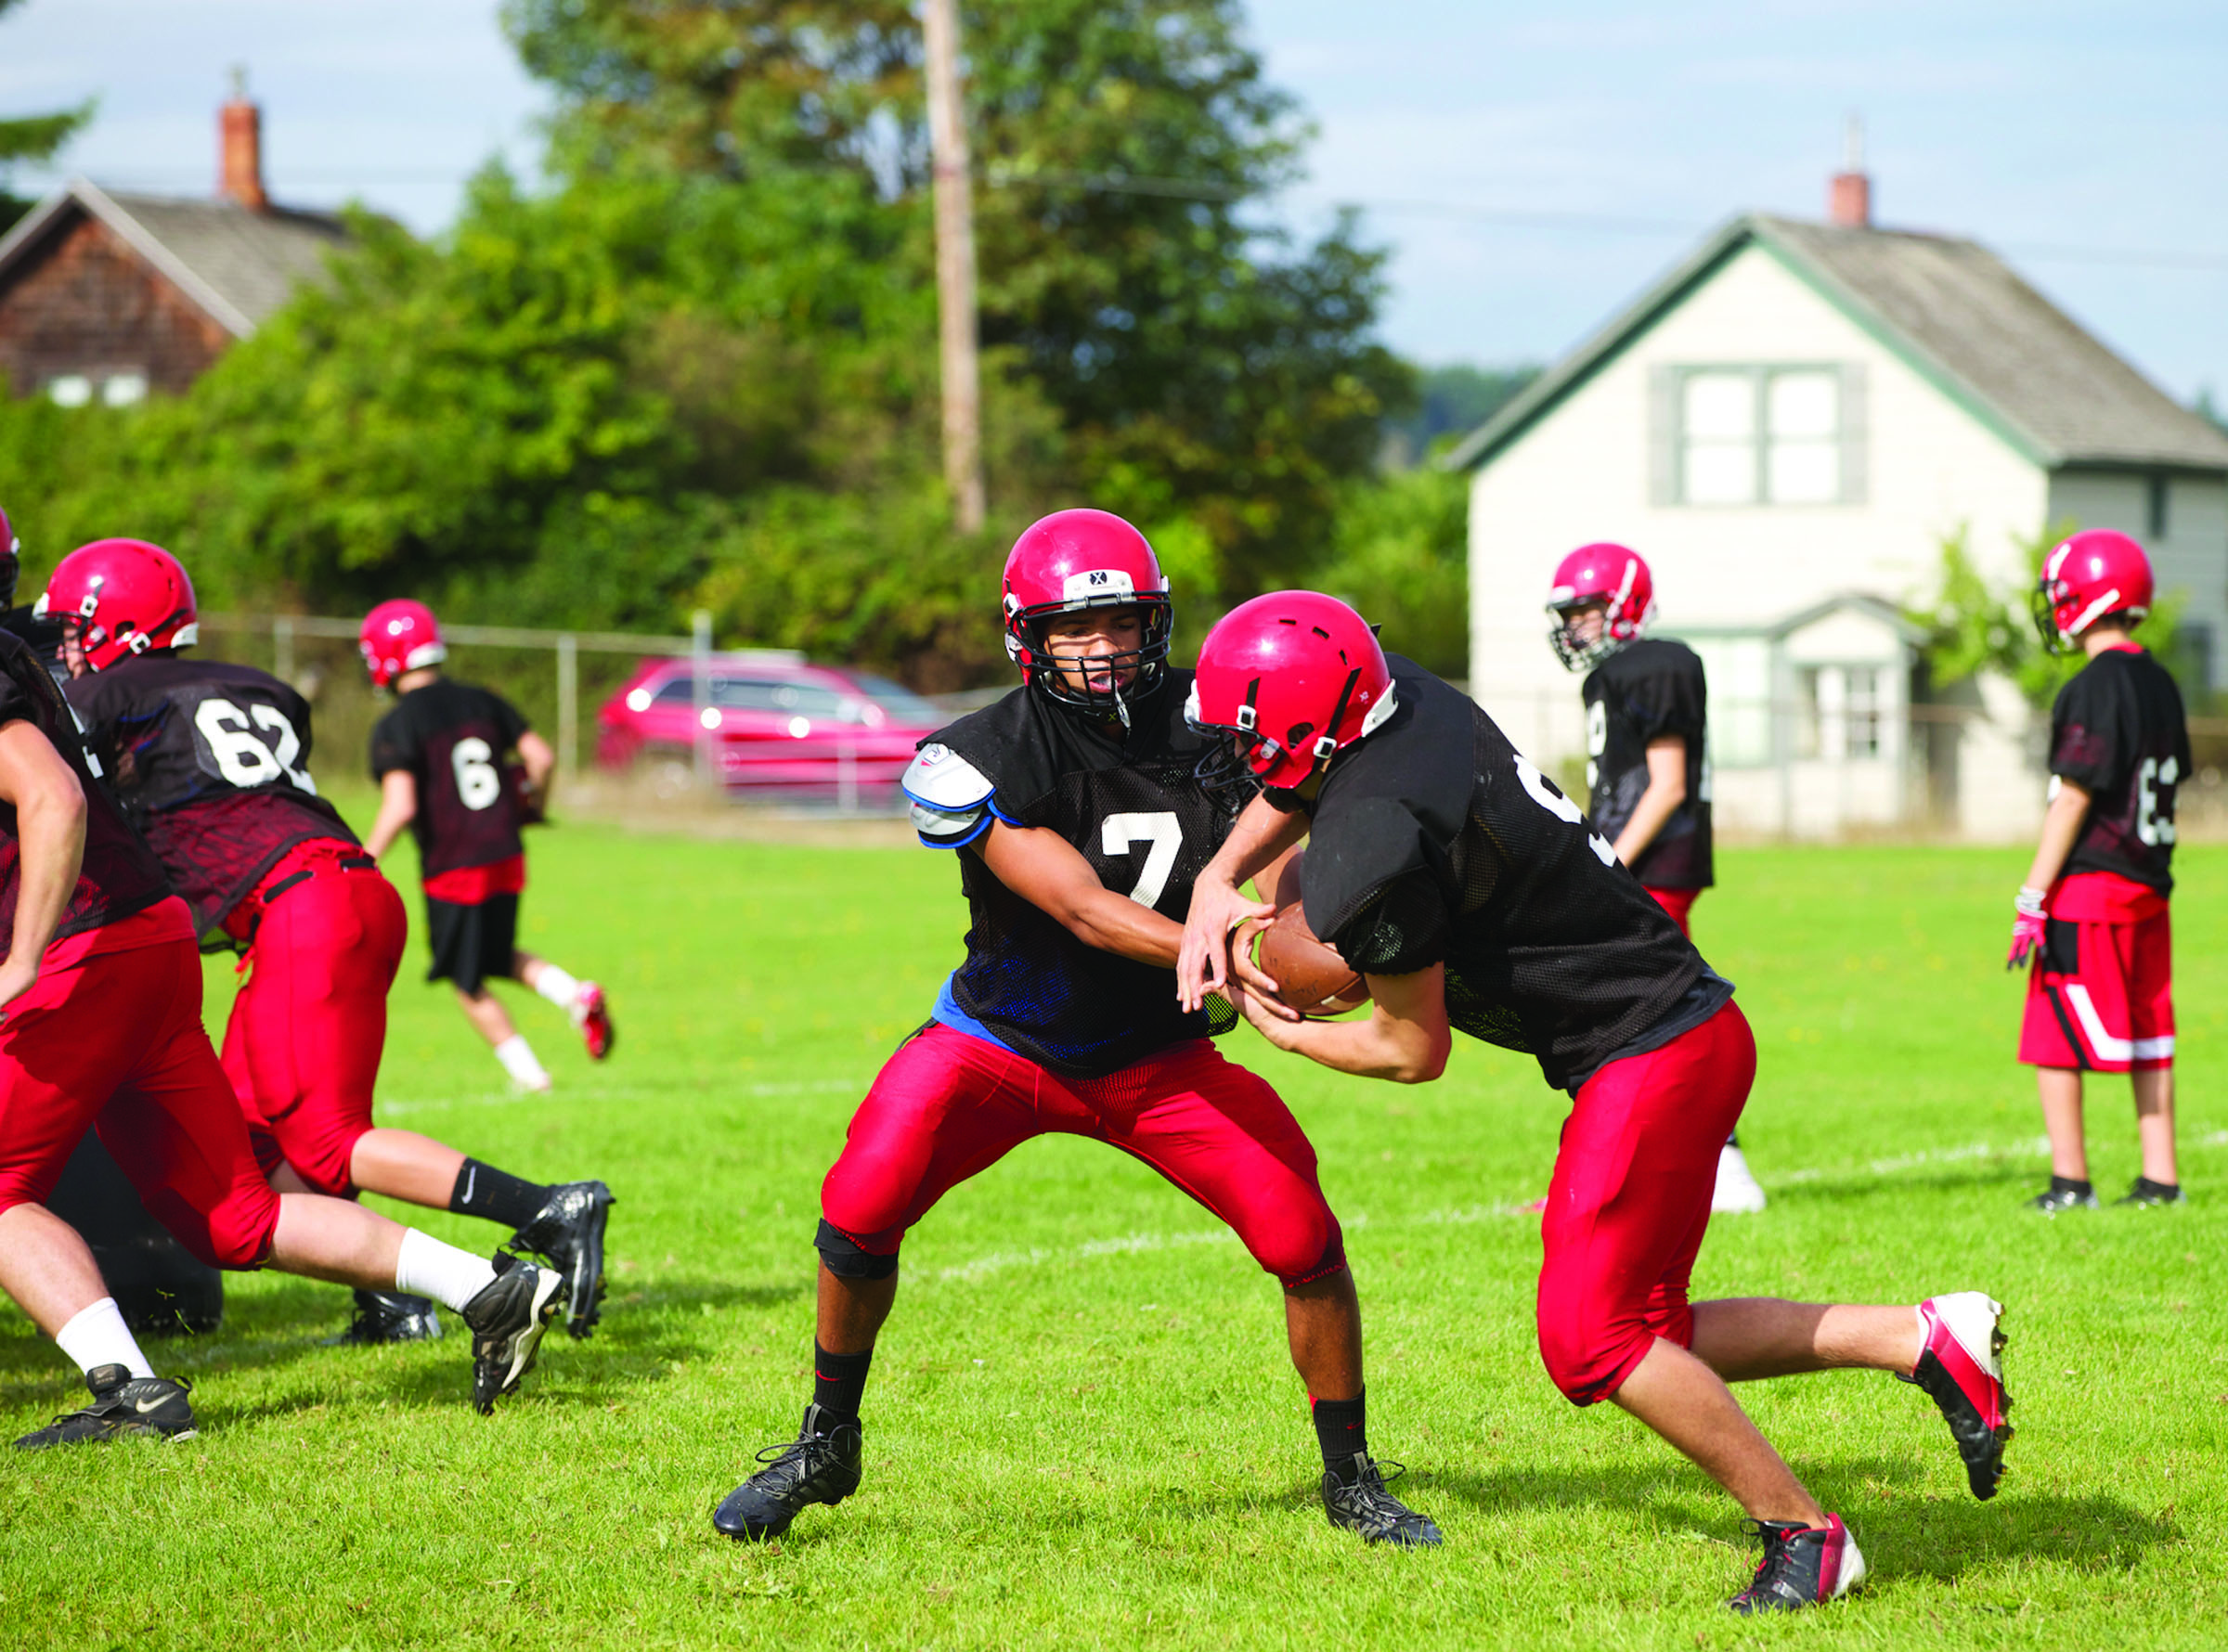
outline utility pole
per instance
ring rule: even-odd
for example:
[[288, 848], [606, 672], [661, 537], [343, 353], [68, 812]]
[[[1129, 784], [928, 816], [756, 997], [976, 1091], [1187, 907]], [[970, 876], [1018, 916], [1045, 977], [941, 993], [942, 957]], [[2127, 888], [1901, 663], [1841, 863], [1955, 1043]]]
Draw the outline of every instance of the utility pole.
[[926, 84], [933, 170], [940, 342], [942, 413], [945, 471], [959, 530], [971, 534], [982, 529], [987, 510], [980, 444], [976, 272], [968, 149], [959, 79], [959, 26], [957, 0], [923, 0]]

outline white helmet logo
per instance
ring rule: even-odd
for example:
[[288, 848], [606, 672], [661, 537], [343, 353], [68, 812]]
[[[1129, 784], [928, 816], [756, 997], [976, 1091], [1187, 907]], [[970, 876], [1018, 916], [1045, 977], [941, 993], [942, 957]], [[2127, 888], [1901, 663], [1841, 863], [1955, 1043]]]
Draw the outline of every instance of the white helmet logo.
[[1102, 600], [1108, 598], [1133, 599], [1135, 592], [1130, 574], [1120, 570], [1090, 570], [1069, 574], [1064, 581], [1063, 595], [1067, 601]]

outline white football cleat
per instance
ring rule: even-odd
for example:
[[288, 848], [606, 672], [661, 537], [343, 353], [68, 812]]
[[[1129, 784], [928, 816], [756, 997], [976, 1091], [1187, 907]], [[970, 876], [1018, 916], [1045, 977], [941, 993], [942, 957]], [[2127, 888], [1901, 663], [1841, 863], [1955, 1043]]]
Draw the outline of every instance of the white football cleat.
[[1766, 1194], [1752, 1173], [1739, 1146], [1729, 1142], [1722, 1147], [1711, 1205], [1713, 1214], [1762, 1212], [1768, 1205]]

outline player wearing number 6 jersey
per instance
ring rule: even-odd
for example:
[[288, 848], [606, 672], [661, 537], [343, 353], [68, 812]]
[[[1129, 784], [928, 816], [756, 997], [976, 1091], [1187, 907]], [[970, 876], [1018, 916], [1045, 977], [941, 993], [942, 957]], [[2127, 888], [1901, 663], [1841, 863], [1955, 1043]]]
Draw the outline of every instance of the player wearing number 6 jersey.
[[382, 858], [407, 824], [418, 843], [433, 956], [428, 980], [451, 979], [464, 1012], [515, 1082], [530, 1091], [549, 1091], [551, 1078], [486, 984], [492, 978], [514, 978], [566, 1012], [593, 1059], [606, 1058], [615, 1037], [602, 988], [516, 947], [518, 904], [526, 876], [521, 825], [538, 811], [555, 755], [512, 704], [488, 690], [449, 679], [438, 668], [447, 652], [433, 613], [422, 603], [401, 599], [378, 605], [363, 622], [358, 644], [375, 687], [394, 689], [400, 701], [375, 727], [370, 741], [370, 768], [382, 786], [382, 804], [366, 847]]
[[2190, 771], [2191, 755], [2183, 703], [2170, 673], [2131, 639], [2153, 600], [2153, 574], [2143, 547], [2122, 533], [2095, 529], [2074, 535], [2048, 553], [2035, 600], [2035, 620], [2051, 652], [2081, 649], [2089, 663], [2059, 690], [2051, 716], [2051, 799], [2034, 861], [2018, 897], [2010, 964], [2032, 961], [2018, 1058], [2035, 1066], [2053, 1156], [2052, 1186], [2030, 1202], [2046, 1214], [2095, 1206], [2083, 1130], [2083, 1073], [2130, 1073], [2138, 1119], [2144, 1169], [2118, 1205], [2144, 1207], [2180, 1203], [2173, 1112], [2174, 1030], [2169, 907], [2177, 790]]
[[1227, 1004], [1178, 1012], [1171, 971], [1192, 878], [1228, 831], [1229, 817], [1195, 778], [1202, 746], [1182, 720], [1190, 675], [1166, 665], [1172, 615], [1166, 582], [1146, 539], [1118, 516], [1082, 509], [1048, 516], [1022, 534], [1006, 562], [1004, 602], [1008, 651], [1023, 672], [1024, 686], [925, 742], [904, 782], [923, 843], [955, 852], [971, 915], [966, 954], [925, 1025], [885, 1063], [823, 1188], [814, 1395], [798, 1435], [719, 1506], [715, 1527], [739, 1540], [780, 1536], [805, 1504], [840, 1503], [860, 1484], [861, 1400], [875, 1338], [894, 1301], [900, 1243], [945, 1193], [1035, 1136], [1056, 1131], [1096, 1139], [1149, 1165], [1234, 1229], [1256, 1261], [1282, 1283], [1291, 1356], [1308, 1388], [1325, 1465], [1321, 1490], [1329, 1520], [1374, 1542], [1435, 1545], [1438, 1529], [1392, 1497], [1366, 1447], [1358, 1308], [1337, 1221], [1319, 1190], [1314, 1149], [1272, 1089], [1218, 1054], [1210, 1038], [1235, 1024]]
[[[181, 655], [198, 638], [195, 599], [187, 571], [159, 546], [110, 539], [78, 549], [58, 564], [41, 605], [62, 622], [65, 656], [74, 675], [64, 691], [122, 807], [185, 900], [203, 949], [238, 949], [246, 979], [233, 1005], [222, 1054], [263, 1172], [280, 1186], [346, 1197], [361, 1190], [507, 1223], [521, 1245], [547, 1258], [568, 1276], [575, 1335], [594, 1324], [608, 1192], [600, 1181], [534, 1185], [421, 1135], [373, 1125], [373, 1091], [383, 1046], [387, 999], [408, 935], [403, 902], [310, 777], [311, 710], [292, 687], [253, 667]], [[432, 1302], [419, 1296], [359, 1288], [355, 1323], [341, 1340], [382, 1343], [440, 1334]]]
[[[1571, 1094], [1544, 1215], [1536, 1316], [1542, 1360], [1557, 1387], [1576, 1405], [1613, 1400], [1717, 1479], [1742, 1504], [1764, 1542], [1764, 1562], [1733, 1606], [1743, 1612], [1822, 1605], [1862, 1579], [1864, 1564], [1842, 1522], [1821, 1508], [1735, 1402], [1727, 1383], [1844, 1366], [1888, 1370], [1924, 1386], [1948, 1418], [1975, 1496], [1994, 1495], [2009, 1430], [1997, 1356], [1999, 1307], [1980, 1292], [1961, 1292], [1912, 1307], [1804, 1303], [1764, 1298], [1689, 1302], [1690, 1274], [1708, 1225], [1719, 1147], [1739, 1117], [1755, 1071], [1755, 1044], [1729, 983], [1717, 975], [1591, 824], [1466, 696], [1405, 660], [1388, 659], [1357, 613], [1317, 592], [1278, 592], [1240, 605], [1210, 632], [1199, 653], [1193, 717], [1215, 738], [1222, 771], [1263, 785], [1195, 885], [1178, 972], [1188, 1004], [1238, 975], [1248, 1019], [1274, 1044], [1349, 1074], [1421, 1083], [1443, 1072], [1454, 1030], [1535, 1056], [1548, 1083]], [[1302, 1020], [1230, 941], [1234, 923], [1269, 915], [1237, 888], [1307, 832], [1307, 924], [1367, 977], [1373, 1006], [1367, 1021]]]

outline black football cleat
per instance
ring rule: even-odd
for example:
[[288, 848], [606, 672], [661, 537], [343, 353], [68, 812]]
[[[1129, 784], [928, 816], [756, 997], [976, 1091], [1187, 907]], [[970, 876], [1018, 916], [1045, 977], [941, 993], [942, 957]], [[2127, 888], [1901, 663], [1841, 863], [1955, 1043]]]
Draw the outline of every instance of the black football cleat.
[[2098, 1208], [2099, 1201], [2092, 1187], [2086, 1183], [2070, 1186], [2059, 1184], [2053, 1178], [2053, 1185], [2043, 1193], [2025, 1201], [2026, 1207], [2050, 1217], [2071, 1210]]
[[727, 1496], [716, 1509], [712, 1521], [719, 1531], [739, 1541], [764, 1541], [784, 1535], [801, 1508], [813, 1504], [838, 1504], [858, 1489], [861, 1476], [861, 1431], [858, 1424], [833, 1420], [816, 1404], [808, 1404], [797, 1439], [759, 1452], [757, 1460], [767, 1465]]
[[2131, 1184], [2127, 1194], [2114, 1202], [2114, 1207], [2156, 1207], [2181, 1205], [2186, 1201], [2179, 1183], [2161, 1183], [2144, 1176], [2138, 1176]]
[[1984, 1501], [1994, 1496], [2003, 1471], [2003, 1452], [2014, 1433], [2006, 1417], [2012, 1401], [2002, 1383], [2000, 1355], [2008, 1342], [2000, 1326], [2002, 1307], [1982, 1292], [1962, 1292], [1927, 1299], [1919, 1309], [1925, 1340], [1914, 1373], [1900, 1379], [1923, 1387], [1944, 1414], [1966, 1469], [1973, 1495]]
[[600, 1319], [602, 1299], [604, 1294], [604, 1239], [609, 1209], [616, 1198], [601, 1180], [558, 1184], [536, 1217], [511, 1238], [511, 1246], [540, 1256], [565, 1277], [569, 1292], [567, 1330], [576, 1339], [588, 1337]]
[[[1332, 1526], [1356, 1532], [1367, 1542], [1400, 1546], [1439, 1546], [1444, 1540], [1441, 1531], [1430, 1518], [1411, 1509], [1390, 1493], [1380, 1466], [1365, 1453], [1356, 1453], [1344, 1466], [1325, 1470], [1320, 1490], [1328, 1518]], [[1391, 1464], [1393, 1478], [1405, 1472], [1399, 1464]]]
[[358, 1288], [354, 1291], [355, 1317], [346, 1330], [322, 1340], [325, 1346], [367, 1346], [435, 1339], [443, 1336], [443, 1328], [433, 1300], [406, 1293]]
[[188, 1399], [191, 1384], [185, 1379], [133, 1378], [124, 1364], [111, 1363], [92, 1368], [84, 1376], [94, 1402], [74, 1412], [58, 1415], [48, 1426], [14, 1440], [15, 1448], [28, 1451], [71, 1444], [101, 1442], [125, 1437], [152, 1438], [174, 1442], [195, 1439], [197, 1432]]
[[1764, 1554], [1750, 1585], [1728, 1603], [1738, 1615], [1794, 1610], [1824, 1605], [1854, 1589], [1867, 1575], [1864, 1560], [1839, 1516], [1829, 1513], [1824, 1528], [1807, 1528], [1796, 1522], [1748, 1521], [1747, 1528], [1763, 1542]]
[[498, 1277], [467, 1302], [460, 1313], [473, 1333], [474, 1407], [483, 1414], [491, 1414], [496, 1399], [514, 1392], [525, 1375], [534, 1367], [543, 1335], [566, 1304], [566, 1281], [561, 1273], [499, 1252], [493, 1259]]

